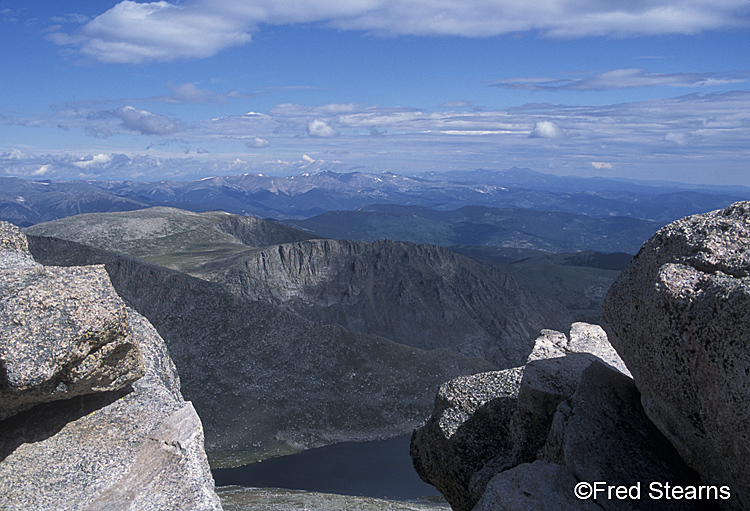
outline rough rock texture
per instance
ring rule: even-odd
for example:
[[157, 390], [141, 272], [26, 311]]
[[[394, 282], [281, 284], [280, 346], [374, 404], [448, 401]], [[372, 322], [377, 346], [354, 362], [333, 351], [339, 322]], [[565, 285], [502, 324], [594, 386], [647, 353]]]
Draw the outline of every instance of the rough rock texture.
[[580, 500], [574, 496], [574, 487], [578, 482], [565, 467], [544, 461], [536, 461], [530, 464], [522, 464], [495, 476], [489, 483], [484, 494], [475, 507], [473, 511], [600, 511], [603, 509], [591, 500]]
[[569, 336], [559, 332], [544, 329], [539, 337], [524, 369], [524, 374], [519, 391], [517, 410], [512, 420], [511, 432], [513, 436], [514, 458], [517, 462], [529, 462], [536, 459], [538, 451], [544, 444], [558, 405], [573, 395], [577, 388], [584, 370], [595, 361], [606, 362], [612, 367], [629, 375], [622, 361], [609, 343], [606, 335], [600, 326], [583, 323], [573, 323]]
[[[455, 510], [470, 510], [480, 498], [483, 488], [472, 488], [472, 477], [497, 456], [510, 451], [510, 420], [515, 407], [522, 371], [518, 368], [505, 370], [458, 378], [442, 385], [435, 400], [435, 409], [427, 424], [413, 433], [410, 451], [415, 469], [421, 478], [438, 489]], [[496, 460], [501, 465], [497, 471], [507, 468], [501, 460]]]
[[[0, 269], [0, 420], [40, 403], [92, 393], [117, 390], [135, 381], [144, 374], [144, 363], [138, 346], [133, 340], [124, 303], [115, 292], [103, 267], [47, 268], [33, 262], [26, 246], [26, 239], [16, 227], [0, 224], [1, 249], [7, 248], [0, 257], [8, 266]], [[16, 267], [8, 267], [14, 261], [21, 264]]]
[[[636, 481], [660, 481], [684, 485], [699, 485], [699, 477], [683, 463], [670, 443], [647, 418], [640, 404], [639, 395], [623, 364], [609, 343], [603, 330], [596, 325], [575, 324], [567, 338], [563, 333], [547, 330], [538, 339], [526, 365], [520, 368], [455, 380], [444, 385], [436, 398], [435, 412], [427, 424], [413, 434], [411, 454], [416, 471], [423, 479], [437, 487], [456, 511], [492, 509], [600, 509], [590, 501], [576, 501], [572, 490], [578, 481], [633, 485]], [[694, 501], [652, 502], [644, 501], [600, 500], [601, 508], [613, 511], [640, 509], [703, 509]]]
[[750, 508], [750, 354], [748, 334], [750, 323], [750, 202], [740, 202], [720, 211], [684, 218], [661, 229], [646, 243], [628, 268], [615, 283], [606, 298], [603, 314], [612, 343], [631, 369], [646, 413], [675, 446], [685, 461], [702, 475], [705, 484], [729, 485], [735, 498], [723, 504], [736, 509]]
[[438, 246], [380, 240], [372, 243], [341, 240], [309, 240], [278, 245], [217, 262], [212, 270], [205, 268], [207, 279], [224, 284], [241, 297], [282, 306], [312, 320], [330, 324], [338, 324], [352, 331], [382, 336], [396, 342], [427, 350], [448, 349], [462, 356], [483, 358], [503, 369], [523, 364], [532, 346], [534, 336], [543, 326], [567, 328], [571, 319], [560, 303], [529, 293], [506, 273], [490, 265], [477, 262]]
[[[706, 503], [686, 500], [651, 500], [647, 486], [654, 481], [684, 486], [701, 484], [697, 474], [688, 468], [679, 457], [675, 449], [647, 418], [640, 403], [640, 397], [631, 379], [599, 362], [593, 362], [581, 375], [580, 383], [571, 398], [558, 406], [547, 442], [540, 457], [567, 467], [577, 480], [589, 482], [604, 481], [610, 484], [630, 487], [641, 481], [643, 485], [641, 497], [637, 504], [638, 510], [696, 510]], [[607, 511], [624, 511], [633, 509], [635, 503], [631, 500], [610, 499], [601, 495], [597, 502]]]
[[[138, 347], [143, 377], [128, 385], [37, 405], [0, 421], [0, 509], [19, 510], [51, 510], [117, 509], [150, 510], [183, 509], [217, 510], [222, 508], [215, 493], [203, 446], [203, 434], [200, 421], [191, 404], [184, 401], [180, 393], [178, 376], [163, 341], [146, 319], [133, 310], [123, 310], [113, 315], [124, 323], [130, 344]], [[82, 302], [86, 289], [97, 295], [90, 279], [74, 279], [58, 290], [57, 303], [51, 295], [43, 299], [50, 318], [24, 316], [30, 335], [69, 328], [77, 317], [58, 313], [66, 308], [65, 298], [78, 291]], [[54, 281], [55, 270], [64, 270], [76, 276], [76, 269], [33, 268], [38, 278], [31, 280], [27, 293], [48, 285], [41, 277], [50, 273]], [[35, 359], [41, 375], [37, 380], [48, 381], [48, 356]], [[30, 364], [32, 357], [16, 357], [25, 364], [22, 373], [27, 380], [35, 380]], [[13, 346], [25, 347], [20, 341], [5, 344], [3, 356], [13, 361]], [[72, 367], [73, 374], [89, 374], [75, 367], [88, 368], [85, 356], [82, 364]], [[110, 364], [106, 375], [117, 381], [114, 366]], [[40, 344], [42, 353], [59, 353]], [[41, 321], [45, 328], [34, 328], [35, 321]], [[107, 353], [105, 345], [94, 353]], [[99, 304], [103, 309], [109, 301], [105, 300]], [[19, 287], [14, 294], [23, 294]]]
[[38, 266], [29, 252], [27, 240], [18, 227], [7, 222], [0, 221], [0, 269], [12, 268], [31, 267]]

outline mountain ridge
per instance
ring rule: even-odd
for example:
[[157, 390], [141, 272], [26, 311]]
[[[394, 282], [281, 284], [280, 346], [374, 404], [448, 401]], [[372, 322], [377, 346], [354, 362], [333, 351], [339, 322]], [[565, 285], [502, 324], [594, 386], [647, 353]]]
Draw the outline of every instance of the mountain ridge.
[[[353, 210], [369, 204], [383, 203], [424, 206], [436, 209], [449, 210], [468, 205], [483, 205], [493, 207], [517, 207], [600, 216], [624, 216], [668, 222], [689, 214], [718, 209], [738, 200], [750, 198], [750, 190], [743, 188], [734, 190], [649, 186], [626, 187], [619, 181], [602, 178], [594, 181], [536, 173], [544, 177], [532, 179], [503, 178], [503, 171], [435, 174], [426, 177], [400, 175], [389, 172], [380, 173], [323, 171], [292, 176], [271, 176], [260, 174], [209, 177], [194, 181], [169, 181], [149, 182], [127, 181], [27, 181], [16, 178], [0, 178], [0, 218], [22, 226], [88, 212], [124, 211], [155, 206], [168, 206], [195, 211], [226, 210], [232, 213], [274, 218], [304, 218], [335, 210]], [[483, 181], [467, 180], [467, 176], [482, 177]], [[592, 183], [597, 184], [594, 191], [587, 189]]]

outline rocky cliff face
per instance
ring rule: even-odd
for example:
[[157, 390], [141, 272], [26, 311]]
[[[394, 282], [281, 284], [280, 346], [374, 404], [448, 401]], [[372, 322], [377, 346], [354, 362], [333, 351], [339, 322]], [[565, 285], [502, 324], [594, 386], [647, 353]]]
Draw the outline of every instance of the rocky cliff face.
[[742, 202], [716, 212], [688, 217], [663, 228], [647, 241], [634, 261], [615, 283], [609, 293], [604, 308], [604, 316], [612, 342], [631, 369], [645, 409], [651, 419], [678, 449], [681, 455], [709, 484], [729, 485], [737, 499], [729, 502], [739, 509], [750, 507], [750, 353], [750, 314], [750, 202]]
[[[440, 389], [432, 419], [412, 436], [412, 455], [417, 472], [443, 492], [455, 510], [585, 509], [626, 510], [679, 510], [747, 509], [749, 494], [750, 383], [747, 345], [750, 260], [750, 203], [738, 203], [724, 210], [685, 218], [660, 230], [650, 239], [607, 294], [603, 312], [612, 345], [602, 329], [576, 323], [569, 336], [549, 331], [540, 336], [519, 380], [518, 369], [497, 372], [493, 378], [475, 376], [451, 382]], [[603, 481], [606, 491], [596, 492], [593, 484]]]
[[565, 328], [570, 324], [569, 314], [557, 300], [543, 298], [522, 288], [505, 272], [436, 246], [387, 241], [370, 243], [319, 239], [309, 240], [312, 235], [269, 221], [219, 212], [195, 213], [169, 208], [152, 208], [136, 212], [84, 215], [33, 226], [26, 233], [60, 238], [140, 258], [224, 285], [245, 301], [263, 301], [319, 323], [340, 325], [351, 331], [381, 336], [399, 343], [423, 349], [448, 349], [462, 356], [483, 358], [500, 367], [522, 364], [531, 349], [533, 339], [542, 327]]
[[112, 288], [103, 267], [67, 268], [43, 267], [28, 254], [25, 236], [14, 226], [0, 222], [0, 396], [0, 491], [0, 508], [24, 510], [173, 509], [221, 509], [206, 460], [201, 423], [191, 404], [183, 400], [176, 371], [162, 340], [148, 321], [123, 303]]
[[64, 241], [30, 236], [30, 248], [36, 257], [47, 264], [104, 264], [118, 294], [151, 321], [165, 340], [179, 372], [185, 397], [193, 402], [205, 424], [207, 450], [214, 466], [237, 465], [275, 453], [346, 440], [362, 440], [408, 433], [428, 415], [435, 389], [445, 380], [461, 375], [490, 370], [495, 367], [483, 360], [462, 358], [445, 349], [432, 352], [398, 344], [380, 337], [351, 332], [340, 326], [314, 323], [278, 306], [260, 301], [244, 300], [222, 286], [148, 263]]
[[378, 335], [406, 345], [428, 350], [448, 349], [462, 356], [483, 358], [500, 367], [511, 367], [523, 362], [531, 349], [534, 335], [545, 325], [561, 328], [569, 323], [569, 315], [558, 303], [535, 296], [520, 287], [507, 273], [434, 245], [420, 245], [384, 240], [371, 243], [336, 240], [310, 240], [278, 245], [238, 256], [206, 268], [206, 278], [225, 284], [235, 293], [249, 300], [259, 300], [282, 306], [307, 318], [327, 324], [339, 324], [352, 331]]

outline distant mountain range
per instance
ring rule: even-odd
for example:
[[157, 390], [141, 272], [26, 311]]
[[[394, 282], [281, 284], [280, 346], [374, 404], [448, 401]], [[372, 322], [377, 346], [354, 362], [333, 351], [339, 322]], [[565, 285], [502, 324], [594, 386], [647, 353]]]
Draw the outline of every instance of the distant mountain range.
[[473, 205], [501, 208], [518, 208], [565, 212], [599, 217], [624, 216], [666, 223], [686, 215], [722, 208], [733, 202], [750, 198], [750, 188], [693, 187], [674, 183], [649, 184], [600, 178], [590, 179], [554, 176], [515, 168], [510, 170], [437, 173], [420, 176], [406, 176], [389, 173], [374, 174], [361, 172], [339, 173], [328, 171], [281, 177], [252, 174], [206, 178], [187, 182], [164, 181], [156, 182], [100, 181], [28, 181], [15, 178], [0, 178], [0, 219], [24, 226], [82, 213], [124, 211], [156, 206], [170, 206], [193, 211], [223, 210], [232, 213], [279, 219], [303, 219], [330, 211], [352, 211], [371, 204], [414, 205], [443, 211]]
[[[333, 211], [303, 220], [285, 220], [286, 224], [318, 236], [334, 238], [368, 241], [387, 238], [418, 243], [430, 243], [448, 247], [455, 251], [474, 256], [479, 247], [498, 247], [529, 250], [528, 255], [534, 255], [531, 251], [548, 252], [574, 252], [584, 250], [603, 252], [625, 252], [635, 254], [643, 243], [661, 226], [661, 222], [625, 217], [596, 217], [579, 214], [512, 208], [499, 209], [481, 206], [465, 206], [454, 210], [439, 211], [419, 206], [373, 205], [353, 211]], [[512, 260], [523, 259], [522, 252]]]

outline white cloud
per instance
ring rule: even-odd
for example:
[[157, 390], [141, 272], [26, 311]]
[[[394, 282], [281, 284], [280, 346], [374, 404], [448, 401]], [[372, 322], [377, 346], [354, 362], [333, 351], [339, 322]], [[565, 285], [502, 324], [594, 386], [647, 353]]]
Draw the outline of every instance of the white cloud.
[[112, 161], [112, 156], [104, 154], [99, 154], [95, 156], [90, 156], [81, 160], [82, 161], [73, 162], [73, 166], [74, 165], [80, 168], [84, 169], [88, 168], [92, 166], [102, 165], [106, 165]]
[[668, 132], [664, 137], [665, 141], [678, 146], [683, 147], [695, 144], [701, 139], [701, 137], [692, 133], [688, 132]]
[[249, 148], [265, 148], [269, 146], [270, 142], [266, 139], [258, 137], [256, 137], [251, 140], [247, 142], [246, 143], [245, 145]]
[[41, 166], [35, 171], [31, 172], [31, 175], [36, 176], [43, 176], [47, 174], [52, 170], [52, 166], [49, 164], [45, 164]]
[[[394, 172], [489, 167], [520, 165], [543, 170], [553, 163], [556, 169], [570, 169], [570, 174], [602, 172], [645, 178], [666, 177], [671, 170], [675, 179], [700, 181], [708, 168], [717, 174], [716, 181], [749, 183], [746, 175], [750, 132], [750, 90], [723, 93], [691, 94], [673, 98], [605, 105], [535, 104], [496, 110], [426, 111], [413, 108], [363, 105], [348, 107], [282, 105], [263, 114], [228, 116], [185, 124], [176, 141], [172, 135], [158, 141], [171, 141], [174, 146], [153, 146], [146, 157], [132, 155], [134, 148], [112, 147], [106, 151], [114, 160], [84, 168], [75, 164], [96, 158], [92, 156], [53, 156], [13, 151], [11, 146], [0, 150], [0, 175], [30, 176], [44, 165], [52, 165], [46, 177], [75, 178], [82, 176], [115, 179], [133, 178], [141, 174], [149, 179], [199, 177], [235, 172], [229, 165], [239, 156], [253, 172], [276, 173], [292, 172], [302, 153], [332, 166], [333, 158], [344, 162], [346, 170], [360, 166]], [[131, 132], [113, 110], [77, 113], [72, 109], [24, 119], [24, 124], [52, 129], [63, 120], [73, 130], [81, 130], [92, 125], [111, 134]], [[311, 118], [319, 121], [312, 128], [341, 130], [337, 139], [317, 138], [314, 145], [319, 153], [310, 153], [312, 140], [304, 135]], [[182, 147], [211, 147], [211, 158], [200, 155], [191, 158], [173, 156]], [[245, 145], [256, 138], [269, 139], [273, 133], [273, 146], [263, 150], [248, 150]], [[533, 126], [536, 136], [565, 135], [549, 144], [529, 136]], [[597, 169], [591, 162], [609, 163], [616, 169]], [[102, 148], [98, 144], [82, 154], [100, 154]], [[369, 135], [388, 131], [386, 138]], [[129, 153], [129, 158], [115, 153]]]
[[422, 0], [257, 0], [251, 2], [239, 2], [235, 0], [187, 0], [175, 4], [163, 1], [141, 3], [125, 0], [87, 23], [72, 35], [58, 31], [48, 36], [56, 44], [76, 46], [84, 56], [103, 62], [126, 63], [209, 57], [225, 48], [245, 44], [251, 40], [251, 33], [263, 24], [320, 23], [340, 29], [362, 30], [385, 35], [452, 35], [468, 37], [488, 37], [503, 34], [533, 31], [547, 36], [564, 38], [607, 35], [623, 36], [669, 34], [693, 34], [704, 31], [750, 26], [750, 8], [745, 0], [693, 0], [688, 2], [673, 0], [654, 0], [647, 2], [623, 2], [619, 0], [603, 0], [596, 2], [581, 2], [569, 0], [549, 0], [542, 2], [521, 2], [517, 0], [445, 0], [429, 2]]
[[551, 139], [564, 138], [565, 135], [561, 128], [555, 123], [551, 121], [539, 121], [535, 123], [534, 127], [529, 135], [529, 138], [536, 138]]
[[635, 88], [660, 86], [683, 87], [695, 87], [712, 86], [736, 83], [745, 83], [747, 79], [710, 73], [647, 73], [643, 68], [631, 68], [627, 69], [619, 69], [580, 78], [570, 78], [562, 79], [549, 77], [527, 78], [515, 78], [502, 80], [491, 85], [509, 89], [537, 90], [535, 91], [573, 90], [584, 91]]
[[315, 119], [308, 122], [307, 127], [307, 132], [309, 136], [314, 137], [330, 138], [338, 136], [340, 132], [325, 122], [319, 119]]
[[234, 18], [227, 10], [211, 8], [209, 1], [194, 1], [184, 5], [174, 5], [164, 1], [141, 3], [125, 0], [89, 22], [73, 35], [58, 32], [49, 36], [55, 43], [78, 46], [82, 54], [95, 60], [111, 63], [137, 63], [145, 61], [166, 61], [183, 58], [206, 58], [225, 48], [248, 43], [252, 37], [246, 32], [252, 24], [251, 20]]

